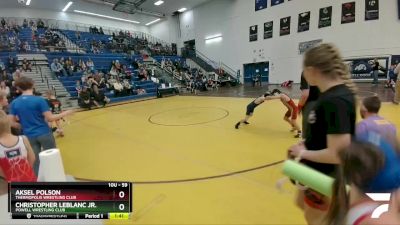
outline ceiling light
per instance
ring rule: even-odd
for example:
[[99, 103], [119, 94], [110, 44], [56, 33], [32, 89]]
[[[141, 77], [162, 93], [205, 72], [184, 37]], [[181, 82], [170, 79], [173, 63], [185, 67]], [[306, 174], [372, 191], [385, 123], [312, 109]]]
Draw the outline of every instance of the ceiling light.
[[182, 12], [181, 13], [187, 10], [187, 8], [182, 8], [178, 10], [178, 12]]
[[208, 44], [216, 42], [218, 42], [222, 41], [222, 34], [216, 34], [214, 35], [213, 35], [205, 37], [205, 43]]
[[104, 1], [103, 4], [107, 5], [114, 6], [115, 4], [108, 2]]
[[158, 6], [164, 3], [164, 1], [162, 0], [160, 0], [156, 2], [155, 1], [154, 5]]
[[62, 9], [62, 12], [64, 12], [68, 10], [68, 8], [74, 3], [71, 1], [69, 2], [68, 2], [66, 6]]
[[31, 2], [31, 0], [27, 0], [26, 5], [28, 5], [29, 6]]
[[208, 36], [204, 39], [207, 40], [215, 39], [223, 36], [222, 35], [222, 34], [217, 34], [209, 36]]
[[205, 42], [206, 44], [215, 43], [213, 42], [218, 42], [222, 41], [222, 36], [219, 36], [221, 37], [217, 37], [212, 39], [206, 39]]
[[145, 25], [147, 26], [157, 22], [161, 20], [159, 17], [158, 19], [157, 19], [146, 24]]
[[95, 16], [100, 17], [116, 20], [127, 22], [138, 24], [140, 24], [140, 22], [136, 21], [130, 20], [114, 17], [104, 15], [88, 12], [78, 10], [74, 10], [74, 12], [83, 14]]

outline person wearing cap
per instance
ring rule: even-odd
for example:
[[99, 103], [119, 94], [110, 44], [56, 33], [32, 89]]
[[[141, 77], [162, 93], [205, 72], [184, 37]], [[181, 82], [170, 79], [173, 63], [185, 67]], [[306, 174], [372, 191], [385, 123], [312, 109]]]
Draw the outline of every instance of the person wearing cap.
[[257, 107], [263, 103], [267, 100], [270, 100], [269, 96], [271, 96], [271, 94], [270, 92], [266, 92], [265, 94], [257, 98], [247, 105], [246, 111], [246, 115], [244, 119], [238, 122], [235, 126], [236, 129], [240, 129], [239, 128], [242, 123], [247, 125], [249, 124], [248, 120], [252, 117], [255, 109]]

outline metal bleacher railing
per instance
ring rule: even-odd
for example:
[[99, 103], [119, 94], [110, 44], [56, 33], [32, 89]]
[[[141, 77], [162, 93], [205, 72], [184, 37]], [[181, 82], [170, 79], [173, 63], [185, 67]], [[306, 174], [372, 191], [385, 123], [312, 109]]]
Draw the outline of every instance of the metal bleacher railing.
[[236, 80], [237, 78], [236, 73], [237, 75], [236, 71], [225, 64], [221, 61], [217, 62], [209, 58], [204, 54], [197, 50], [182, 48], [182, 56], [189, 58], [196, 62], [200, 66], [208, 72], [218, 72], [218, 70], [222, 69], [226, 73], [233, 79]]

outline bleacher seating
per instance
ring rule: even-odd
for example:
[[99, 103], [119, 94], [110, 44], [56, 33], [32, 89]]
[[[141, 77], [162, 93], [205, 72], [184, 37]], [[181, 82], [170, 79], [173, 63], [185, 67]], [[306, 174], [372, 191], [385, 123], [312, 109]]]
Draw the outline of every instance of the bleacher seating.
[[9, 56], [11, 56], [16, 60], [17, 60], [16, 53], [14, 52], [0, 52], [0, 58], [2, 62], [3, 62], [5, 66], [8, 66], [8, 62]]
[[[129, 65], [130, 61], [124, 55], [118, 54], [89, 54], [67, 53], [48, 53], [47, 56], [50, 65], [54, 58], [58, 59], [62, 57], [66, 58], [71, 57], [75, 61], [84, 60], [85, 62], [90, 58], [94, 63], [96, 70], [103, 71], [108, 74], [113, 60], [118, 60], [123, 65]], [[140, 81], [137, 75], [138, 75], [138, 71], [132, 71], [132, 79], [131, 81], [135, 89], [145, 89], [147, 94], [139, 95], [133, 95], [121, 97], [114, 97], [114, 94], [111, 92], [106, 92], [105, 95], [110, 98], [112, 103], [130, 100], [137, 100], [150, 97], [157, 97], [157, 84], [152, 81]], [[72, 76], [62, 77], [59, 78], [61, 82], [72, 97], [76, 97], [79, 95], [75, 89], [75, 85], [77, 80], [81, 80], [83, 73], [81, 72], [75, 72]]]
[[[77, 38], [77, 33], [76, 31], [68, 30], [60, 30], [64, 35], [74, 43], [81, 48], [86, 48], [89, 52], [91, 48], [91, 41], [94, 40], [97, 42], [101, 41], [105, 44], [111, 42], [111, 35], [94, 34], [87, 32], [79, 32], [80, 36], [80, 39]], [[103, 53], [110, 53], [110, 51], [106, 48], [101, 51]]]
[[161, 62], [163, 58], [164, 59], [167, 60], [171, 60], [173, 62], [179, 61], [181, 64], [182, 65], [184, 64], [185, 60], [185, 58], [178, 56], [153, 56], [151, 57], [157, 61], [157, 62]]
[[[55, 58], [59, 59], [64, 56], [64, 59], [71, 57], [74, 62], [81, 60], [87, 62], [90, 58], [95, 66], [95, 70], [100, 71], [106, 74], [109, 73], [112, 61], [118, 60], [122, 65], [126, 65], [132, 70], [132, 62], [136, 60], [143, 64], [143, 56], [137, 55], [130, 55], [134, 52], [146, 55], [151, 51], [151, 47], [156, 45], [150, 42], [142, 35], [133, 34], [131, 37], [129, 32], [124, 33], [125, 35], [116, 34], [115, 42], [113, 36], [104, 34], [97, 34], [79, 31], [79, 39], [77, 32], [72, 30], [64, 30], [54, 29], [55, 33], [65, 35], [66, 39], [62, 36], [61, 37], [64, 42], [72, 45], [76, 48], [75, 44], [83, 50], [77, 53], [67, 52], [69, 51], [59, 52], [57, 48], [44, 48], [40, 42], [39, 37], [43, 37], [48, 28], [38, 28], [34, 35], [31, 27], [19, 27], [19, 30], [3, 33], [6, 37], [14, 36], [16, 45], [8, 49], [2, 49], [0, 56], [1, 61], [7, 66], [8, 64], [8, 57], [11, 55], [20, 65], [22, 57], [17, 57], [17, 53], [41, 53], [45, 52], [48, 62], [49, 67]], [[118, 102], [130, 100], [137, 100], [157, 97], [158, 85], [150, 80], [140, 81], [138, 77], [138, 71], [132, 71], [131, 82], [134, 89], [144, 89], [147, 94], [132, 95], [121, 97], [115, 97], [113, 92], [109, 91], [104, 94], [111, 99], [111, 102]], [[60, 77], [59, 80], [72, 97], [77, 97], [78, 93], [75, 89], [76, 81], [82, 79], [83, 72], [75, 72], [72, 76], [64, 77]], [[161, 62], [162, 58], [169, 59], [174, 62], [177, 61], [183, 62], [184, 58], [176, 56], [154, 56], [155, 60]], [[92, 41], [102, 42], [99, 54], [92, 53]], [[30, 49], [27, 51], [22, 51], [19, 44], [26, 42], [29, 44]], [[115, 53], [117, 52], [123, 52], [123, 54]], [[45, 59], [42, 63], [47, 63]], [[156, 43], [161, 47], [163, 45]]]
[[120, 54], [105, 53], [103, 54], [89, 54], [69, 53], [57, 52], [47, 53], [46, 55], [48, 59], [50, 65], [52, 62], [54, 58], [58, 59], [62, 57], [66, 58], [71, 57], [74, 62], [80, 60], [80, 59], [85, 61], [85, 62], [90, 59], [94, 62], [95, 68], [97, 70], [102, 71], [104, 70], [108, 72], [109, 71], [111, 66], [111, 62], [117, 60], [122, 64], [129, 64], [128, 60], [124, 55]]
[[18, 38], [19, 38], [21, 42], [23, 42], [27, 41], [30, 46], [31, 50], [30, 52], [34, 52], [38, 50], [37, 42], [32, 38], [33, 36], [31, 28], [27, 27], [28, 28], [21, 28]]

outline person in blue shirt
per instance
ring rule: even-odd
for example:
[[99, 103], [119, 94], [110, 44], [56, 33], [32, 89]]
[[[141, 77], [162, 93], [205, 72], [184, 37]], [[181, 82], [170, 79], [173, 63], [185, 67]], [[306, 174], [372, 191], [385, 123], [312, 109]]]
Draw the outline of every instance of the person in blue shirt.
[[[48, 104], [45, 99], [39, 96], [34, 96], [33, 92], [34, 84], [32, 78], [22, 77], [15, 81], [15, 86], [23, 93], [11, 103], [9, 115], [11, 122], [16, 123], [18, 118], [24, 134], [28, 139], [32, 147], [37, 159], [39, 159], [39, 154], [42, 149], [44, 150], [56, 148], [55, 140], [51, 129], [47, 123], [55, 121], [74, 113], [72, 112], [74, 111], [68, 110], [56, 115], [52, 114]], [[37, 176], [39, 168], [39, 160], [36, 160], [34, 166], [34, 170]]]

